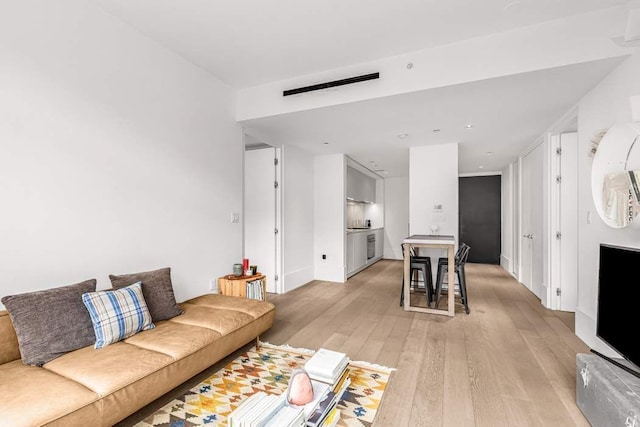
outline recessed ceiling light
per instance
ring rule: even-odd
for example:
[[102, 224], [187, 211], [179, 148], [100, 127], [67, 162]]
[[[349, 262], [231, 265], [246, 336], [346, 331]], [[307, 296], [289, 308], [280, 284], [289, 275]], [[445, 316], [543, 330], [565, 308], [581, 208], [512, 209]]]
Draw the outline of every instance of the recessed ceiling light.
[[495, 153], [491, 151], [489, 151], [485, 154], [489, 155], [493, 155]]
[[329, 145], [329, 143], [327, 142], [323, 142], [323, 145]]
[[473, 126], [472, 124], [466, 124], [465, 127], [466, 129], [470, 129], [474, 127]]
[[406, 133], [401, 133], [397, 135], [398, 138], [403, 139], [408, 137], [408, 134]]
[[437, 133], [441, 131], [441, 129], [433, 129], [432, 132]]
[[485, 167], [481, 165], [477, 168], [482, 169]]

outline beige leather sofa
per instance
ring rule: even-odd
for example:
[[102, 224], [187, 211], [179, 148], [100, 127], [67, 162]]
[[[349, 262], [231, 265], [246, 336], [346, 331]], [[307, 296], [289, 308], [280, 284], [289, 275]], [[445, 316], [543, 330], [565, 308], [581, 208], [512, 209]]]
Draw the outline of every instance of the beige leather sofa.
[[209, 294], [181, 303], [184, 313], [167, 321], [156, 322], [156, 328], [141, 332], [125, 340], [98, 350], [89, 347], [74, 351], [45, 364], [42, 368], [24, 365], [21, 361], [17, 339], [7, 311], [0, 312], [0, 426], [35, 426], [39, 425], [74, 426], [110, 426], [136, 411], [254, 339], [273, 325], [275, 309], [272, 303], [236, 297]]

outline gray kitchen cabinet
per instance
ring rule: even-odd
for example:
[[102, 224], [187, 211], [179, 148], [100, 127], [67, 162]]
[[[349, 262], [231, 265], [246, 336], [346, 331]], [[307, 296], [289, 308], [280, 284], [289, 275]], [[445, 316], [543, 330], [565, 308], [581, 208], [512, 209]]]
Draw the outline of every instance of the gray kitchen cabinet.
[[351, 167], [347, 167], [347, 198], [355, 201], [375, 203], [375, 194], [376, 180]]

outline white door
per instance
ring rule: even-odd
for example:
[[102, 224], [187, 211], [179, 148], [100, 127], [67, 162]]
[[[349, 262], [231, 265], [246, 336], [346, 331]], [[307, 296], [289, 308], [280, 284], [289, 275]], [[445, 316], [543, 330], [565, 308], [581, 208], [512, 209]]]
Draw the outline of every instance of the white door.
[[258, 266], [258, 271], [266, 275], [267, 282], [267, 292], [276, 293], [276, 283], [275, 279], [276, 269], [276, 208], [275, 169], [274, 160], [277, 152], [274, 147], [263, 148], [245, 151], [245, 183], [244, 206], [245, 228], [244, 232], [245, 258], [249, 259], [250, 264]]
[[522, 158], [522, 209], [521, 244], [522, 252], [521, 256], [522, 274], [521, 282], [527, 286], [535, 295], [542, 299], [543, 288], [542, 284], [543, 274], [543, 192], [543, 143], [539, 145]]
[[577, 309], [578, 257], [578, 174], [577, 166], [578, 160], [578, 138], [576, 132], [560, 134], [560, 146], [561, 150], [560, 161], [560, 171], [561, 179], [559, 195], [560, 207], [560, 260], [559, 264], [560, 272], [560, 310], [573, 312]]

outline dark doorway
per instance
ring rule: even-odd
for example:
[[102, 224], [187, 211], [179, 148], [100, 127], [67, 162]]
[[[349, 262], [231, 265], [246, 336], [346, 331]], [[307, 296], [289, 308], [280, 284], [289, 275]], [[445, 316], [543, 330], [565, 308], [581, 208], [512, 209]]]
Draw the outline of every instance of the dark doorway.
[[475, 263], [500, 264], [501, 240], [501, 175], [487, 176], [463, 177], [459, 178], [459, 242], [468, 244], [471, 248], [468, 261]]

